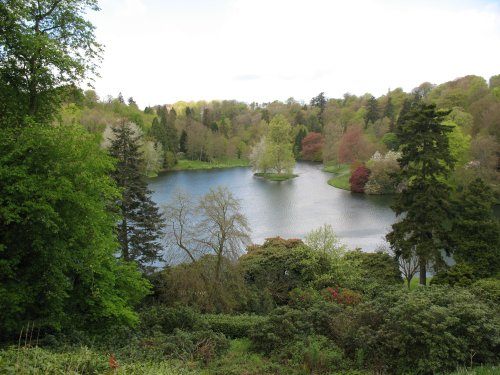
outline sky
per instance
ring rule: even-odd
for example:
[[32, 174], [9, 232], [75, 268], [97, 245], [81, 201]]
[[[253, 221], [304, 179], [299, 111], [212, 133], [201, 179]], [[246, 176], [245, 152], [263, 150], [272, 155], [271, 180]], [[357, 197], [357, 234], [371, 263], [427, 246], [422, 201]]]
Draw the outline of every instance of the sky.
[[87, 17], [96, 27], [96, 39], [105, 46], [99, 77], [93, 84], [99, 96], [104, 99], [109, 95], [116, 97], [120, 91], [125, 98], [133, 97], [140, 107], [184, 101], [213, 100], [235, 100], [261, 103], [292, 98], [306, 102], [323, 91], [328, 98], [339, 98], [345, 93], [360, 95], [368, 93], [378, 97], [399, 86], [408, 92], [425, 81], [438, 84], [471, 74], [487, 78], [500, 73], [500, 0], [342, 0], [100, 0], [100, 12], [89, 13]]

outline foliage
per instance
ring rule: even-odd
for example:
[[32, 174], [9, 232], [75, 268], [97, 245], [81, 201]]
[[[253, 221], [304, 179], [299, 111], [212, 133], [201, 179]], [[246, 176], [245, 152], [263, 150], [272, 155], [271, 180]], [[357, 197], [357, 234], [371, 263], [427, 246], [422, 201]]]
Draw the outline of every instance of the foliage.
[[482, 300], [491, 303], [496, 306], [500, 305], [500, 279], [489, 279], [481, 279], [472, 284], [471, 288], [471, 292], [476, 296]]
[[227, 338], [239, 338], [248, 337], [251, 331], [259, 328], [260, 325], [266, 320], [265, 316], [242, 314], [237, 315], [217, 314], [206, 314], [202, 316], [203, 322], [210, 330], [224, 334]]
[[315, 251], [304, 245], [302, 241], [298, 239], [287, 240], [278, 237], [266, 239], [264, 245], [254, 245], [249, 247], [247, 253], [241, 257], [239, 261], [247, 284], [256, 286], [259, 291], [268, 291], [277, 305], [287, 304], [289, 300], [289, 292], [293, 289], [298, 287], [302, 288], [313, 285], [320, 275], [330, 272], [331, 264], [327, 255]]
[[271, 120], [266, 137], [261, 139], [260, 143], [253, 149], [251, 160], [253, 168], [262, 172], [272, 172], [278, 174], [291, 174], [295, 164], [295, 160], [293, 154], [291, 138], [291, 126], [287, 119], [281, 115], [277, 115]]
[[372, 147], [363, 132], [360, 126], [350, 126], [340, 140], [339, 142], [338, 157], [339, 162], [343, 164], [349, 164], [357, 160], [362, 161], [367, 160], [373, 152]]
[[397, 260], [388, 254], [383, 252], [376, 252], [370, 253], [361, 251], [351, 251], [346, 254], [345, 257], [353, 262], [357, 267], [361, 274], [360, 276], [363, 281], [363, 290], [377, 289], [401, 284], [402, 279]]
[[454, 251], [454, 259], [458, 262], [463, 262], [469, 265], [476, 276], [483, 277], [494, 277], [499, 275], [500, 269], [500, 221], [494, 217], [493, 210], [494, 199], [491, 189], [480, 179], [476, 179], [463, 191], [459, 195], [456, 203], [455, 212], [452, 229], [452, 235]]
[[335, 234], [331, 225], [325, 224], [317, 229], [316, 229], [309, 232], [305, 237], [305, 244], [315, 251], [320, 253], [327, 254], [333, 258], [339, 258], [345, 254], [346, 250], [346, 246], [340, 242], [339, 238]]
[[130, 324], [138, 320], [131, 307], [141, 300], [148, 290], [148, 284], [138, 273], [135, 266], [114, 258], [117, 248], [114, 232], [117, 217], [109, 212], [109, 208], [118, 195], [118, 191], [108, 175], [113, 167], [112, 161], [99, 148], [98, 142], [90, 135], [77, 126], [43, 127], [34, 125], [13, 131], [5, 129], [1, 131], [0, 184], [0, 298], [1, 330], [3, 335], [19, 333], [20, 327], [34, 321], [37, 327], [58, 329], [72, 325], [89, 329], [96, 328], [111, 320]]
[[321, 295], [324, 300], [328, 302], [336, 303], [342, 305], [350, 305], [355, 304], [360, 302], [362, 297], [360, 293], [348, 289], [342, 288], [326, 288], [321, 291]]
[[424, 374], [441, 373], [452, 370], [461, 365], [470, 364], [470, 356], [473, 355], [475, 363], [481, 363], [498, 360], [497, 350], [500, 341], [498, 309], [488, 306], [466, 290], [458, 288], [440, 288], [435, 286], [428, 288], [419, 288], [412, 292], [404, 292], [400, 291], [388, 293], [374, 300], [362, 303], [356, 311], [352, 328], [357, 349], [364, 351], [365, 367], [373, 371], [385, 371], [391, 373], [420, 373]]
[[64, 86], [69, 87], [78, 83], [96, 73], [97, 67], [95, 63], [102, 52], [101, 45], [96, 42], [93, 25], [82, 17], [88, 9], [98, 10], [96, 0], [76, 0], [64, 1], [43, 0], [35, 2], [10, 0], [2, 3], [0, 7], [0, 104], [0, 117], [4, 123], [15, 127], [24, 124], [26, 115], [39, 122], [47, 122], [52, 119], [60, 104], [64, 91]]
[[399, 162], [401, 167], [398, 182], [404, 182], [406, 186], [398, 196], [393, 208], [397, 216], [406, 215], [392, 226], [392, 231], [386, 236], [397, 255], [415, 253], [419, 260], [421, 283], [425, 284], [426, 267], [429, 262], [436, 264], [442, 263], [442, 254], [441, 249], [446, 248], [447, 232], [446, 226], [451, 216], [449, 200], [450, 188], [444, 181], [453, 165], [453, 160], [450, 154], [447, 134], [452, 130], [447, 126], [442, 124], [447, 112], [436, 111], [436, 105], [414, 102], [400, 129], [401, 156]]
[[322, 153], [325, 141], [323, 136], [320, 133], [312, 132], [306, 135], [302, 141], [301, 146], [302, 144], [301, 150], [302, 150], [301, 154], [303, 160], [315, 161], [322, 161], [323, 157]]
[[[175, 266], [153, 275], [154, 296], [157, 301], [168, 306], [189, 306], [203, 312], [214, 313], [239, 311], [245, 308], [252, 298], [244, 283], [244, 279], [239, 270], [232, 262], [225, 258], [223, 259], [220, 265], [216, 256], [206, 255], [191, 263], [186, 263]], [[216, 267], [220, 267], [219, 281], [215, 279]]]
[[365, 165], [361, 165], [355, 169], [349, 179], [350, 187], [351, 192], [358, 193], [363, 193], [366, 184], [370, 176], [371, 171]]
[[109, 150], [110, 155], [117, 159], [117, 168], [111, 175], [123, 192], [117, 203], [120, 211], [120, 221], [117, 229], [122, 259], [129, 261], [134, 260], [145, 270], [151, 263], [159, 259], [162, 247], [159, 242], [163, 221], [162, 217], [157, 206], [150, 197], [151, 193], [143, 176], [140, 172], [141, 158], [139, 150], [139, 137], [133, 133], [133, 129], [127, 122], [121, 122], [112, 128], [113, 136]]
[[169, 307], [159, 304], [154, 304], [143, 309], [140, 313], [140, 323], [139, 328], [141, 333], [145, 335], [153, 335], [154, 333], [159, 331], [164, 334], [172, 334], [176, 329], [185, 330], [195, 330], [203, 327], [200, 315], [190, 308], [181, 306], [177, 307]]
[[232, 159], [206, 162], [194, 160], [186, 160], [180, 159], [177, 163], [173, 168], [173, 170], [192, 170], [215, 169], [224, 168], [243, 167], [247, 167], [249, 163], [245, 160], [241, 159]]
[[389, 150], [385, 156], [377, 158], [374, 157], [377, 153], [371, 158], [368, 164], [370, 171], [370, 175], [368, 181], [365, 186], [364, 191], [368, 194], [391, 194], [396, 192], [398, 187], [396, 181], [393, 176], [399, 171], [399, 164], [397, 160], [400, 154]]
[[472, 267], [467, 264], [463, 263], [457, 263], [448, 269], [441, 271], [434, 275], [431, 283], [437, 285], [466, 286], [470, 286], [475, 280], [475, 276]]

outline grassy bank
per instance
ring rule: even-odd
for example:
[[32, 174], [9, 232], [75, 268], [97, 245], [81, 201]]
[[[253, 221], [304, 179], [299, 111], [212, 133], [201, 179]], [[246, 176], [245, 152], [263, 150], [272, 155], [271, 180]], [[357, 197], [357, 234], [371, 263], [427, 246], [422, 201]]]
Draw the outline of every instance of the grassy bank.
[[196, 160], [192, 160], [182, 159], [184, 160], [179, 160], [172, 170], [178, 171], [181, 170], [196, 170], [213, 169], [224, 168], [241, 167], [245, 167], [249, 166], [248, 160], [238, 159], [218, 160], [211, 162], [207, 162]]
[[328, 180], [328, 184], [334, 187], [345, 190], [350, 190], [350, 185], [349, 181], [350, 175], [350, 166], [343, 164], [336, 165], [324, 166], [323, 171], [334, 174], [334, 177]]
[[298, 177], [298, 175], [296, 174], [285, 174], [267, 173], [255, 173], [254, 175], [258, 177], [261, 177], [271, 181], [283, 181]]

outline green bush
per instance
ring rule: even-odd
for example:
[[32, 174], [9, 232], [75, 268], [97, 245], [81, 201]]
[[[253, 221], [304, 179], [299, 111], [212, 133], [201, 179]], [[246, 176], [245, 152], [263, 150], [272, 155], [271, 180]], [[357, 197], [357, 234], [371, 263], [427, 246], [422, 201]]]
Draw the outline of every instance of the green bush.
[[293, 342], [283, 348], [276, 354], [280, 359], [281, 362], [288, 362], [304, 370], [309, 374], [329, 374], [333, 371], [340, 371], [347, 367], [342, 350], [336, 346], [333, 342], [324, 336], [318, 335], [306, 336], [303, 340]]
[[295, 288], [289, 292], [289, 305], [294, 308], [309, 307], [320, 300], [321, 297], [318, 291], [312, 288]]
[[228, 337], [233, 338], [239, 338], [248, 337], [251, 331], [258, 328], [266, 319], [266, 317], [255, 315], [248, 315], [244, 314], [240, 315], [210, 314], [204, 314], [202, 318], [208, 328], [215, 332], [222, 333]]
[[201, 326], [203, 323], [199, 314], [187, 307], [168, 307], [160, 305], [154, 305], [144, 309], [140, 315], [141, 319], [140, 330], [143, 334], [147, 334], [155, 332], [159, 330], [163, 333], [166, 334], [172, 333], [175, 329], [190, 330], [197, 328], [204, 328]]
[[464, 263], [457, 263], [445, 271], [439, 272], [433, 277], [431, 284], [440, 285], [463, 286], [469, 286], [474, 282], [475, 278], [474, 272], [472, 267]]
[[476, 296], [482, 300], [486, 302], [491, 303], [498, 307], [500, 306], [500, 280], [496, 279], [481, 279], [472, 284], [471, 289], [472, 293]]
[[395, 291], [359, 305], [356, 310], [351, 332], [355, 349], [364, 353], [364, 365], [371, 370], [380, 372], [432, 374], [450, 371], [469, 362], [472, 352], [476, 363], [495, 363], [499, 360], [500, 334], [500, 319], [497, 308], [483, 302], [474, 296], [470, 291], [460, 288], [442, 287], [434, 286], [427, 288], [419, 288], [411, 292]]
[[250, 334], [253, 344], [253, 349], [266, 353], [270, 353], [283, 347], [298, 341], [302, 341], [305, 337], [315, 335], [323, 335], [333, 340], [343, 336], [338, 323], [343, 323], [342, 319], [337, 320], [337, 318], [342, 316], [345, 308], [339, 305], [326, 302], [320, 302], [306, 309], [294, 309], [286, 306], [280, 307], [271, 312], [262, 324]]

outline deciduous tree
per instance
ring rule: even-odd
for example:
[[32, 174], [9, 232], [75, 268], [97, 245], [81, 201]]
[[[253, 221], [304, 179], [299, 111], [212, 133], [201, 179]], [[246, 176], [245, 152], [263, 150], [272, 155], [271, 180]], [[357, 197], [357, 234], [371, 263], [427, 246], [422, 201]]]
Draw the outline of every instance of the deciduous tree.
[[102, 51], [101, 45], [96, 42], [93, 25], [83, 17], [87, 9], [98, 10], [97, 0], [71, 0], [65, 1], [51, 0], [28, 1], [24, 0], [10, 0], [0, 3], [0, 115], [3, 123], [18, 126], [22, 124], [27, 114], [38, 121], [46, 122], [53, 117], [61, 100], [58, 90], [65, 85], [76, 84], [96, 73], [96, 64]]
[[148, 290], [148, 283], [142, 278], [135, 265], [116, 258], [117, 245], [115, 231], [118, 217], [109, 210], [120, 194], [109, 174], [113, 167], [113, 160], [101, 150], [95, 137], [78, 126], [46, 127], [33, 125], [17, 130], [4, 129], [0, 130], [0, 230], [0, 332], [0, 338], [12, 334], [17, 335], [30, 322], [42, 329], [60, 329], [73, 328], [89, 330], [120, 322], [131, 324], [138, 320], [132, 306], [143, 298]]
[[322, 153], [325, 142], [324, 137], [320, 133], [310, 132], [302, 141], [302, 159], [312, 161], [322, 161], [323, 157]]

